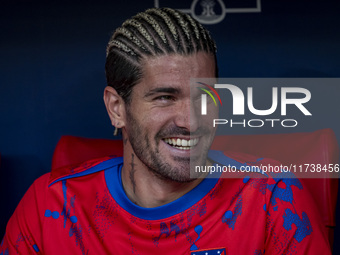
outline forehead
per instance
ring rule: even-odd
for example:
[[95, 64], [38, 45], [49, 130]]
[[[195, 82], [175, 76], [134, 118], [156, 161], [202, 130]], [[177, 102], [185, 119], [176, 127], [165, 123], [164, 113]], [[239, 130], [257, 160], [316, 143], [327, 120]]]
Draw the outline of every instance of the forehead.
[[161, 86], [178, 86], [189, 85], [190, 78], [210, 78], [215, 77], [215, 69], [216, 71], [214, 56], [204, 52], [200, 52], [185, 56], [177, 54], [159, 56], [155, 57], [147, 58], [142, 61], [142, 72], [143, 76], [140, 83], [145, 89], [150, 89]]

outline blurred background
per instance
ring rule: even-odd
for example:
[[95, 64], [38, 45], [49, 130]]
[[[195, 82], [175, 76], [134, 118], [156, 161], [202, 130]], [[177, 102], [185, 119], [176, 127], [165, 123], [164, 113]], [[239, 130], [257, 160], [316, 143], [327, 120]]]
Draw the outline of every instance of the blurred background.
[[[55, 146], [62, 135], [71, 135], [98, 138], [113, 138], [113, 131], [102, 100], [103, 90], [106, 85], [104, 69], [106, 45], [112, 33], [125, 19], [158, 3], [160, 7], [169, 7], [189, 10], [194, 0], [169, 1], [165, 0], [155, 1], [151, 0], [141, 1], [134, 0], [118, 1], [111, 0], [37, 1], [22, 0], [18, 1], [3, 0], [0, 5], [1, 56], [0, 61], [0, 182], [0, 240], [4, 234], [6, 224], [21, 198], [35, 179], [50, 170], [51, 160]], [[332, 78], [340, 76], [340, 1], [300, 0], [291, 1], [275, 0], [231, 0], [227, 1], [215, 0], [216, 24], [206, 25], [217, 42], [220, 77], [328, 77]], [[340, 85], [331, 88], [332, 99], [323, 98], [333, 106], [328, 123], [314, 118], [314, 124], [297, 131], [309, 131], [329, 127], [335, 131], [338, 141], [340, 141], [340, 104], [337, 98], [340, 93]], [[335, 230], [335, 241], [334, 254], [340, 254], [340, 229]], [[229, 12], [223, 17], [219, 16], [222, 9], [221, 1], [228, 8], [243, 9], [235, 13]], [[259, 7], [258, 1], [261, 5], [261, 12], [248, 12], [245, 10]], [[314, 101], [315, 106], [322, 107], [322, 102]], [[340, 209], [337, 218], [340, 223]], [[197, 12], [198, 5], [193, 10]]]

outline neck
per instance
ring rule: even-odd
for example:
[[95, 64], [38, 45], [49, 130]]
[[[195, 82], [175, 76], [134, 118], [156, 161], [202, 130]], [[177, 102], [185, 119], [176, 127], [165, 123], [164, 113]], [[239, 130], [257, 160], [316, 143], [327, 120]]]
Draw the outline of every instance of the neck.
[[198, 185], [203, 179], [197, 179], [190, 182], [181, 183], [165, 179], [155, 174], [146, 167], [131, 150], [124, 150], [124, 163], [121, 176], [124, 189], [129, 199], [136, 204], [142, 207], [148, 208], [157, 207], [174, 201], [188, 192]]

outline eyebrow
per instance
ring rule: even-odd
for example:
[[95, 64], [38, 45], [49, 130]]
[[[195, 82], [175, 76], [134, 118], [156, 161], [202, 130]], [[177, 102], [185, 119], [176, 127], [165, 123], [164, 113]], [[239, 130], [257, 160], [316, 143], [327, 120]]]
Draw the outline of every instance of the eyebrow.
[[158, 87], [160, 88], [156, 88], [149, 91], [143, 96], [145, 97], [149, 97], [155, 95], [153, 94], [161, 93], [178, 94], [180, 93], [180, 89], [172, 87]]

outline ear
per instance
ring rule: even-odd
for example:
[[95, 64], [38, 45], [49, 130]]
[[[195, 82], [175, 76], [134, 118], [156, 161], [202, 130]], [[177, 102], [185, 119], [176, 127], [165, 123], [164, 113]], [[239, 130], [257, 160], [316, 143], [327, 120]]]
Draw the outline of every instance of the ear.
[[124, 101], [114, 88], [107, 86], [104, 91], [104, 102], [109, 116], [111, 121], [112, 125], [118, 128], [121, 128], [125, 126], [125, 105]]

